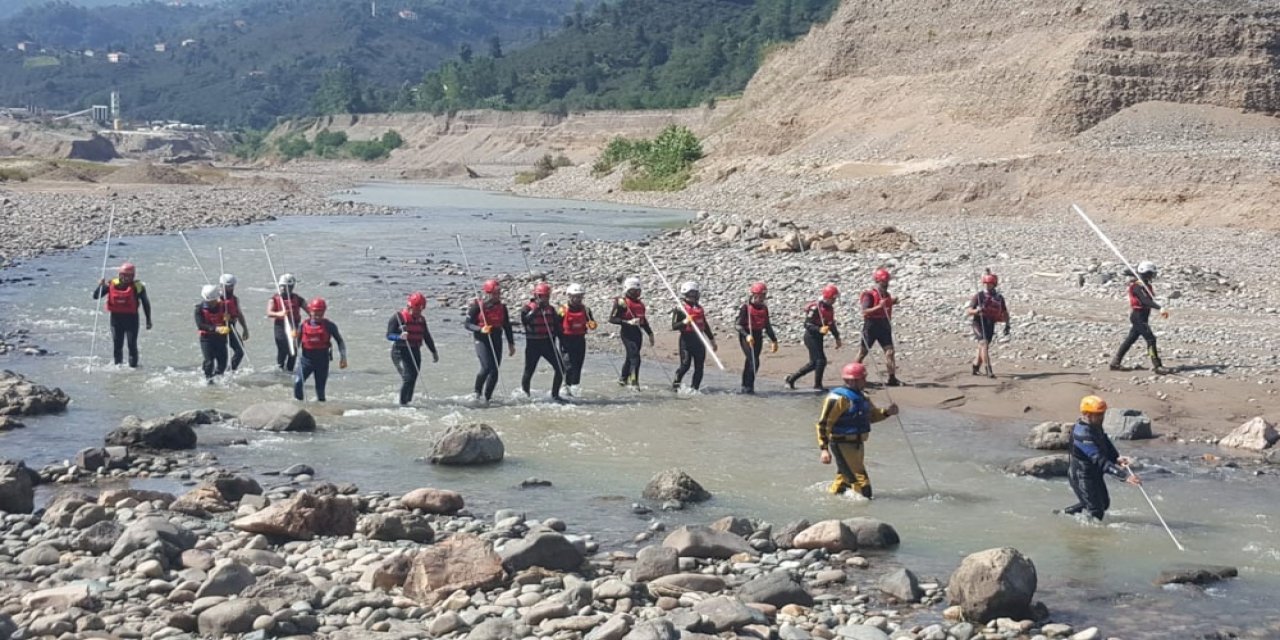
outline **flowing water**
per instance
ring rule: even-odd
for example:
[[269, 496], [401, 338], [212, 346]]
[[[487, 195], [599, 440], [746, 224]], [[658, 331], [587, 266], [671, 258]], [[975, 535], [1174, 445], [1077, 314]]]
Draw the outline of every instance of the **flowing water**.
[[[328, 404], [311, 403], [321, 427], [314, 434], [263, 434], [209, 426], [200, 431], [201, 447], [215, 452], [224, 465], [265, 471], [303, 462], [316, 467], [319, 478], [396, 492], [427, 485], [457, 489], [478, 512], [512, 505], [534, 516], [565, 518], [576, 531], [592, 532], [606, 545], [625, 546], [651, 519], [630, 512], [646, 480], [661, 468], [682, 467], [716, 494], [713, 502], [661, 517], [672, 525], [736, 514], [778, 523], [867, 515], [892, 522], [904, 540], [891, 560], [943, 579], [966, 553], [995, 546], [1014, 546], [1033, 558], [1040, 574], [1040, 595], [1060, 621], [1101, 625], [1106, 633], [1126, 637], [1191, 637], [1224, 626], [1262, 627], [1276, 622], [1270, 597], [1280, 585], [1280, 520], [1274, 476], [1233, 469], [1207, 470], [1184, 461], [1202, 452], [1160, 443], [1120, 443], [1123, 449], [1168, 471], [1148, 474], [1148, 490], [1189, 552], [1178, 553], [1136, 490], [1113, 484], [1114, 508], [1105, 527], [1050, 514], [1073, 500], [1065, 483], [1011, 477], [1000, 470], [1005, 463], [1031, 455], [1016, 444], [1027, 425], [984, 420], [945, 411], [907, 409], [902, 417], [934, 492], [927, 493], [896, 421], [878, 423], [867, 453], [877, 498], [874, 502], [825, 495], [832, 469], [818, 464], [813, 427], [819, 400], [768, 381], [758, 397], [735, 396], [736, 374], [709, 373], [701, 396], [674, 396], [665, 389], [672, 365], [646, 360], [639, 393], [616, 388], [616, 354], [589, 355], [581, 398], [570, 407], [548, 403], [549, 370], [535, 376], [533, 400], [518, 398], [520, 353], [506, 361], [494, 407], [478, 408], [469, 401], [476, 360], [458, 308], [439, 308], [436, 294], [456, 301], [473, 280], [439, 272], [440, 261], [461, 262], [454, 236], [460, 233], [477, 277], [525, 270], [510, 226], [532, 239], [534, 270], [540, 241], [578, 238], [633, 239], [687, 219], [680, 212], [639, 210], [601, 204], [524, 199], [444, 187], [377, 184], [342, 197], [410, 208], [406, 214], [381, 217], [295, 217], [245, 227], [196, 231], [187, 234], [205, 268], [216, 279], [219, 246], [251, 321], [250, 361], [229, 381], [206, 387], [191, 315], [204, 279], [177, 236], [125, 237], [112, 247], [111, 263], [136, 262], [155, 309], [155, 329], [141, 335], [142, 367], [137, 371], [100, 365], [110, 343], [102, 322], [96, 347], [99, 365], [87, 369], [94, 315], [90, 292], [100, 269], [103, 245], [28, 261], [4, 275], [29, 280], [0, 285], [0, 329], [29, 328], [36, 342], [56, 353], [45, 357], [3, 356], [0, 365], [67, 391], [74, 400], [66, 415], [27, 419], [28, 429], [0, 434], [0, 458], [23, 458], [35, 466], [70, 457], [81, 448], [94, 445], [128, 413], [149, 417], [202, 406], [235, 412], [255, 402], [291, 397], [291, 378], [275, 369], [270, 326], [262, 315], [273, 282], [259, 236], [268, 233], [277, 271], [298, 274], [300, 295], [323, 295], [349, 346], [351, 367], [331, 374]], [[395, 405], [398, 382], [383, 333], [389, 316], [415, 288], [433, 300], [427, 312], [442, 359], [427, 363], [412, 407]], [[420, 462], [434, 436], [450, 424], [488, 422], [501, 432], [509, 456], [500, 466], [479, 469], [438, 468]], [[1206, 591], [1156, 588], [1150, 582], [1159, 570], [1181, 561], [1240, 566], [1242, 577]], [[551, 480], [553, 488], [519, 490], [517, 485], [528, 476]], [[609, 292], [589, 292], [588, 303], [605, 314]], [[226, 444], [247, 437], [248, 447]]]

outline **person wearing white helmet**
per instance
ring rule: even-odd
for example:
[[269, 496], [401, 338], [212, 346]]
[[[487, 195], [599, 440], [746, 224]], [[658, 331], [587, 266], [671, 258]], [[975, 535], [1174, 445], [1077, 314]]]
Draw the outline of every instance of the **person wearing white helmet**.
[[572, 282], [567, 288], [568, 302], [560, 308], [562, 328], [559, 342], [565, 369], [565, 381], [566, 391], [573, 395], [578, 395], [582, 370], [586, 352], [586, 336], [588, 332], [596, 329], [597, 325], [591, 311], [584, 303], [585, 288], [580, 284]]
[[713, 349], [718, 351], [718, 346], [707, 321], [705, 309], [700, 304], [700, 285], [693, 281], [686, 281], [681, 286], [680, 291], [682, 298], [681, 304], [672, 310], [671, 330], [680, 332], [678, 341], [680, 364], [676, 371], [672, 386], [673, 391], [679, 391], [684, 376], [692, 366], [694, 372], [689, 385], [695, 391], [699, 389], [703, 378], [706, 355], [706, 348], [698, 334], [698, 330], [707, 338]]
[[[229, 334], [230, 341], [229, 346], [231, 350], [230, 369], [233, 371], [237, 370], [245, 355], [244, 343], [249, 339], [249, 330], [238, 299], [235, 294], [235, 287], [238, 279], [232, 274], [222, 274], [219, 279], [219, 285], [228, 318], [228, 324], [233, 328]], [[237, 334], [234, 330], [234, 325], [238, 323], [241, 328], [241, 333]]]
[[[286, 273], [281, 275], [277, 284], [277, 293], [268, 301], [266, 316], [274, 321], [274, 336], [277, 349], [277, 364], [280, 369], [291, 372], [295, 370], [297, 347], [298, 331], [302, 321], [302, 313], [306, 306], [306, 300], [293, 291], [297, 281], [292, 274]], [[289, 344], [292, 339], [294, 346], [292, 350]]]
[[229, 319], [224, 302], [221, 298], [219, 285], [207, 284], [201, 290], [201, 302], [195, 305], [194, 318], [198, 333], [201, 352], [203, 357], [202, 368], [207, 383], [212, 384], [214, 376], [225, 374], [228, 362], [228, 336], [230, 332]]
[[[1136, 274], [1130, 273], [1131, 278], [1127, 288], [1130, 312], [1131, 329], [1108, 366], [1112, 371], [1127, 371], [1123, 364], [1124, 357], [1140, 337], [1144, 339], [1148, 348], [1148, 354], [1153, 367], [1153, 372], [1159, 375], [1168, 373], [1164, 367], [1157, 348], [1157, 340], [1149, 324], [1151, 311], [1163, 309], [1154, 299], [1153, 281], [1157, 275], [1156, 265], [1149, 261], [1142, 261], [1136, 268]], [[1167, 318], [1168, 314], [1162, 311], [1161, 316]]]
[[632, 276], [623, 280], [624, 296], [616, 299], [608, 322], [620, 326], [620, 337], [626, 354], [618, 382], [620, 386], [631, 386], [638, 389], [638, 379], [641, 362], [641, 349], [643, 342], [643, 334], [647, 334], [650, 347], [654, 346], [654, 334], [647, 320], [647, 307], [641, 299], [641, 283], [639, 278]]

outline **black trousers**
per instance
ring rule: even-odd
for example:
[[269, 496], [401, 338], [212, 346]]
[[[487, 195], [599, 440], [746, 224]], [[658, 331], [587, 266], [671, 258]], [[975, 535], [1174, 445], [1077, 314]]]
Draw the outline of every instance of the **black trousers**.
[[128, 363], [130, 367], [137, 367], [139, 363], [138, 336], [140, 325], [140, 318], [138, 314], [113, 313], [109, 316], [113, 342], [113, 362], [117, 365], [124, 363], [123, 354], [124, 347], [127, 341], [129, 357]]
[[326, 400], [325, 394], [332, 355], [330, 350], [300, 351], [298, 360], [294, 383], [294, 395], [297, 400], [304, 400], [303, 388], [308, 378], [314, 375], [317, 400], [322, 402]]
[[693, 373], [690, 384], [693, 389], [699, 389], [703, 378], [706, 355], [706, 347], [695, 332], [682, 332], [679, 339], [679, 352], [680, 364], [675, 373], [673, 385], [678, 386], [692, 365]]
[[286, 326], [284, 322], [277, 322], [274, 326], [274, 335], [277, 352], [276, 356], [277, 366], [280, 368], [290, 372], [294, 371], [296, 362], [296, 352], [291, 356], [289, 345], [290, 340]]
[[243, 341], [235, 331], [234, 327], [232, 327], [232, 333], [228, 335], [229, 340], [228, 345], [231, 351], [230, 368], [233, 371], [237, 370], [244, 358], [245, 352]]
[[1070, 485], [1078, 500], [1077, 504], [1067, 508], [1066, 513], [1077, 513], [1081, 511], [1087, 511], [1094, 519], [1102, 520], [1111, 503], [1108, 489], [1105, 483], [1105, 474], [1091, 465], [1086, 464], [1078, 460], [1073, 459], [1068, 474]]
[[531, 380], [540, 360], [545, 360], [552, 366], [554, 373], [552, 388], [552, 396], [558, 399], [564, 378], [564, 372], [560, 364], [559, 355], [556, 350], [552, 338], [533, 338], [526, 336], [524, 369], [521, 382], [523, 391], [528, 395], [530, 391]]
[[811, 372], [814, 373], [814, 388], [823, 388], [823, 378], [827, 362], [824, 347], [824, 336], [820, 332], [806, 331], [803, 338], [803, 343], [808, 351], [809, 362], [791, 376], [791, 380], [796, 380]]
[[201, 335], [200, 340], [200, 346], [203, 358], [202, 369], [206, 379], [210, 380], [216, 375], [221, 375], [225, 373], [228, 362], [228, 336], [214, 335]]
[[422, 365], [421, 348], [413, 348], [398, 342], [391, 350], [390, 356], [393, 364], [402, 380], [399, 396], [399, 403], [404, 406], [411, 402]]
[[639, 329], [624, 327], [620, 335], [625, 353], [625, 358], [620, 373], [620, 383], [638, 385], [638, 378], [641, 362], [641, 350], [644, 336]]
[[760, 364], [760, 357], [762, 350], [762, 332], [756, 330], [752, 334], [754, 345], [749, 345], [746, 340], [746, 336], [739, 335], [739, 343], [745, 358], [742, 375], [742, 386], [744, 390], [753, 391], [756, 377]]
[[476, 377], [474, 390], [477, 395], [482, 395], [486, 400], [490, 400], [499, 380], [499, 369], [503, 356], [503, 352], [500, 335], [490, 334], [487, 339], [475, 340], [474, 345], [476, 355], [480, 363], [480, 369]]
[[1119, 348], [1115, 357], [1117, 363], [1121, 362], [1129, 350], [1136, 342], [1140, 338], [1144, 339], [1147, 345], [1149, 356], [1154, 359], [1158, 359], [1157, 339], [1149, 324], [1149, 314], [1144, 314], [1134, 310], [1130, 315], [1131, 327], [1129, 332]]
[[585, 336], [562, 336], [559, 340], [561, 353], [563, 357], [565, 384], [570, 385], [579, 385], [586, 353], [586, 341]]

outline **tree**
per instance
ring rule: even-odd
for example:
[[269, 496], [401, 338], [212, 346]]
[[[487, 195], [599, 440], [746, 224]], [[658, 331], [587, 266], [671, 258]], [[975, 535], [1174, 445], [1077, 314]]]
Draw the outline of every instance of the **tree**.
[[471, 46], [464, 42], [459, 48], [459, 52], [458, 56], [462, 63], [467, 64], [472, 61], [474, 54]]
[[494, 59], [501, 59], [503, 56], [503, 52], [500, 35], [495, 34], [489, 38], [489, 56]]
[[362, 93], [354, 70], [350, 67], [344, 65], [329, 70], [324, 73], [319, 87], [313, 96], [312, 102], [314, 110], [320, 114], [360, 113], [366, 111], [362, 98]]

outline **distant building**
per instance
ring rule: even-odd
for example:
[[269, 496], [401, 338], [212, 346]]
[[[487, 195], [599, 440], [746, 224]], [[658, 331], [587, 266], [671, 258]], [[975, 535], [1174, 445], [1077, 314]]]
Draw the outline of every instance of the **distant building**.
[[154, 44], [153, 47], [155, 52], [160, 52], [162, 53], [167, 51], [167, 43], [160, 42]]
[[94, 50], [91, 49], [87, 49], [83, 51], [83, 55], [86, 57], [92, 58], [96, 55]]
[[110, 63], [118, 63], [116, 64], [127, 62], [129, 58], [128, 54], [123, 52], [108, 52], [107, 58]]
[[248, 77], [258, 77], [265, 76], [265, 71], [257, 69], [255, 69], [248, 72]]
[[183, 47], [190, 47], [194, 46], [198, 44], [198, 40], [189, 38], [182, 40], [181, 45]]
[[29, 41], [21, 41], [16, 44], [16, 48], [20, 51], [28, 52], [37, 50], [36, 43]]
[[399, 19], [408, 20], [418, 20], [418, 15], [415, 11], [408, 9], [403, 9], [398, 12]]

